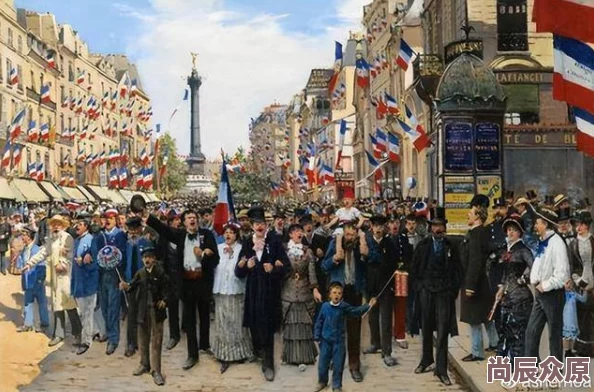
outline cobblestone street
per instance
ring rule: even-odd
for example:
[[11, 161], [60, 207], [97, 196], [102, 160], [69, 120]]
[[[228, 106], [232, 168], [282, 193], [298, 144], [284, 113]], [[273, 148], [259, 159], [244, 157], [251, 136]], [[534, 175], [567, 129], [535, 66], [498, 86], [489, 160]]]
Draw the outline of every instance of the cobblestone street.
[[[246, 391], [312, 391], [318, 378], [316, 365], [310, 366], [302, 373], [294, 366], [280, 365], [281, 339], [278, 334], [275, 344], [277, 370], [275, 382], [267, 382], [262, 375], [259, 363], [232, 365], [223, 376], [219, 371], [219, 364], [212, 358], [201, 354], [199, 365], [188, 371], [181, 370], [181, 365], [186, 356], [185, 338], [171, 351], [163, 351], [163, 372], [166, 378], [165, 388], [156, 387], [149, 375], [135, 377], [131, 374], [138, 365], [139, 357], [138, 352], [131, 358], [124, 357], [124, 346], [123, 341], [114, 355], [105, 356], [105, 344], [94, 344], [84, 356], [76, 356], [70, 341], [41, 362], [41, 374], [29, 385], [21, 388], [22, 391], [108, 391], [112, 390], [143, 391], [171, 390], [212, 392], [237, 390]], [[353, 383], [347, 368], [344, 374], [344, 391], [443, 391], [466, 390], [459, 384], [455, 374], [449, 373], [454, 385], [446, 388], [430, 373], [416, 376], [413, 372], [419, 360], [421, 347], [419, 338], [409, 341], [409, 350], [398, 350], [396, 354], [400, 364], [392, 369], [384, 366], [380, 355], [362, 355], [362, 368], [365, 378], [362, 384]], [[364, 324], [365, 337], [361, 340], [364, 348], [368, 343], [366, 320]]]

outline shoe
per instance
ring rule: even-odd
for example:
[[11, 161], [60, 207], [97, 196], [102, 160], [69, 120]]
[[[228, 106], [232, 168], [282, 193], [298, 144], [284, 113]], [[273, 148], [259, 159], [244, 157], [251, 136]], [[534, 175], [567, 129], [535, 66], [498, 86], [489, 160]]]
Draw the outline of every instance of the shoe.
[[79, 347], [81, 344], [81, 338], [79, 337], [74, 337], [74, 340], [72, 344], [75, 347]]
[[136, 348], [132, 346], [128, 346], [124, 354], [126, 357], [130, 357], [134, 355], [136, 351]]
[[352, 370], [350, 371], [352, 378], [355, 382], [362, 382], [363, 380], [363, 376], [359, 369], [355, 370]]
[[115, 351], [117, 349], [117, 345], [112, 343], [108, 343], [106, 349], [106, 355], [112, 355]]
[[102, 334], [99, 338], [98, 342], [102, 343], [107, 341], [108, 340], [107, 336], [103, 335]]
[[486, 349], [484, 350], [487, 352], [496, 352], [497, 350], [497, 346], [490, 346]]
[[380, 352], [380, 348], [376, 346], [371, 346], [365, 350], [364, 351], [363, 353], [366, 354], [374, 354]]
[[86, 344], [80, 344], [78, 347], [77, 352], [76, 350], [76, 355], [81, 355], [85, 353], [89, 348], [90, 346]]
[[313, 392], [319, 392], [323, 390], [327, 387], [327, 384], [319, 383], [318, 383], [316, 387], [315, 387]]
[[96, 342], [99, 342], [100, 336], [100, 335], [101, 334], [97, 333], [93, 336], [92, 340]]
[[29, 332], [33, 331], [33, 327], [32, 326], [28, 326], [22, 325], [16, 329], [16, 332], [20, 333], [23, 332]]
[[266, 368], [265, 370], [264, 368], [264, 375], [267, 381], [271, 381], [270, 382], [274, 380], [275, 376], [274, 370], [270, 368]]
[[149, 373], [149, 369], [146, 367], [142, 365], [140, 365], [133, 373], [134, 376], [138, 376], [142, 375], [146, 373]]
[[198, 359], [196, 358], [188, 357], [184, 363], [183, 362], [182, 369], [184, 370], [188, 370], [195, 366], [198, 362]]
[[210, 356], [214, 356], [214, 353], [210, 350], [212, 349], [209, 348], [205, 349], [200, 349], [201, 352], [205, 353], [205, 354]]
[[51, 347], [55, 346], [63, 341], [64, 339], [60, 337], [54, 337], [48, 344], [48, 346]]
[[391, 367], [397, 365], [398, 363], [397, 359], [391, 356], [385, 356], [383, 359], [384, 364], [389, 367]]
[[220, 372], [221, 374], [225, 373], [228, 369], [230, 365], [230, 363], [228, 362], [222, 362], [221, 365]]
[[397, 344], [398, 347], [404, 349], [408, 349], [408, 342], [405, 340], [397, 340], [396, 344]]
[[447, 375], [438, 375], [438, 379], [439, 379], [441, 383], [447, 386], [451, 386], [452, 384], [451, 380], [450, 379]]
[[484, 360], [484, 358], [475, 356], [472, 354], [470, 354], [465, 357], [461, 359], [461, 360], [465, 362], [480, 361]]
[[5, 270], [1, 271], [2, 274], [6, 276], [7, 274]]
[[155, 372], [153, 372], [152, 375], [154, 383], [159, 386], [163, 386], [165, 384], [165, 380], [161, 373]]
[[41, 325], [41, 326], [35, 328], [35, 332], [38, 333], [46, 333], [47, 329], [50, 326], [45, 325]]
[[566, 350], [565, 353], [565, 357], [574, 357], [576, 356], [575, 352], [572, 351], [574, 350]]
[[179, 339], [175, 339], [171, 338], [166, 346], [166, 350], [171, 350], [179, 343]]
[[431, 365], [424, 365], [420, 364], [415, 368], [414, 373], [416, 374], [420, 374], [428, 372]]

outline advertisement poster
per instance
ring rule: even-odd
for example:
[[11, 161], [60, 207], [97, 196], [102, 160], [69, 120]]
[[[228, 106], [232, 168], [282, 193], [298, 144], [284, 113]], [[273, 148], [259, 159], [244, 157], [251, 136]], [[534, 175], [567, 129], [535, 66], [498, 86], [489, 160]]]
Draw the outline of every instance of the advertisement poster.
[[478, 171], [494, 171], [500, 169], [500, 147], [499, 143], [500, 135], [500, 126], [495, 123], [477, 123], [475, 129], [476, 130], [475, 137], [476, 167]]
[[493, 218], [493, 210], [492, 208], [494, 199], [502, 196], [502, 182], [500, 176], [477, 176], [477, 193], [483, 194], [489, 197], [490, 202], [489, 209], [489, 223]]
[[452, 172], [465, 172], [472, 171], [473, 167], [472, 132], [472, 124], [467, 122], [450, 122], [445, 124], [445, 170]]
[[475, 186], [473, 176], [454, 177], [450, 176], [444, 178], [444, 205], [446, 212], [446, 218], [448, 222], [447, 230], [449, 234], [466, 234], [468, 227], [468, 212], [470, 208], [470, 203], [475, 194]]

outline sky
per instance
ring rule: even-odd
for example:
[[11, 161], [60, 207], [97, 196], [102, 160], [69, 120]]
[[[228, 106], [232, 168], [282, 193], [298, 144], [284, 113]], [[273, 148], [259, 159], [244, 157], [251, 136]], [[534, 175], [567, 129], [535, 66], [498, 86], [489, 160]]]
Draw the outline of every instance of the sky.
[[[332, 68], [335, 40], [345, 43], [349, 30], [358, 31], [363, 14], [362, 7], [372, 0], [14, 0], [17, 7], [35, 11], [53, 13], [60, 24], [70, 24], [88, 44], [91, 53], [125, 53], [139, 68], [142, 84], [151, 98], [153, 107], [153, 126], [158, 123], [176, 139], [179, 154], [189, 154], [189, 101], [182, 102], [187, 76], [191, 70], [190, 52], [198, 52], [197, 68], [203, 83], [200, 89], [201, 137], [203, 153], [209, 158], [216, 158], [222, 148], [231, 154], [239, 146], [249, 147], [248, 128], [251, 117], [256, 117], [266, 105], [276, 102], [285, 104], [304, 87], [311, 68]], [[171, 113], [179, 107], [177, 114], [169, 121]]]

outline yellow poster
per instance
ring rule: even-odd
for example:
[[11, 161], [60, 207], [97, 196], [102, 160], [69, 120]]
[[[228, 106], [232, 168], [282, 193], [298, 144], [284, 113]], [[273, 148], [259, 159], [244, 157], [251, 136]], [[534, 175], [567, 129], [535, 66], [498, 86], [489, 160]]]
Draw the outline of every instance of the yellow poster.
[[475, 189], [474, 178], [471, 176], [461, 176], [459, 177], [449, 176], [444, 178], [444, 205], [446, 216], [448, 223], [447, 230], [448, 234], [465, 234], [468, 228], [468, 212], [470, 208], [470, 203], [475, 194]]
[[486, 196], [489, 197], [490, 202], [489, 209], [489, 216], [488, 223], [493, 219], [493, 214], [494, 212], [492, 207], [494, 202], [494, 199], [502, 196], [502, 191], [501, 176], [477, 176], [477, 192]]

